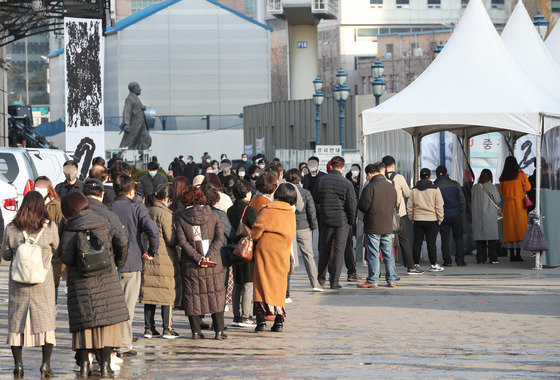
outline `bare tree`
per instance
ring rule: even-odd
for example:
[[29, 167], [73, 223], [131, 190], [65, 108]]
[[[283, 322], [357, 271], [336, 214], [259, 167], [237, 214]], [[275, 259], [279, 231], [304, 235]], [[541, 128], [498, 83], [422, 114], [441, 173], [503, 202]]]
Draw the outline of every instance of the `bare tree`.
[[271, 50], [270, 54], [271, 64], [271, 100], [275, 101], [288, 100], [288, 68], [287, 45], [287, 29], [279, 30], [276, 29], [272, 34], [271, 41]]

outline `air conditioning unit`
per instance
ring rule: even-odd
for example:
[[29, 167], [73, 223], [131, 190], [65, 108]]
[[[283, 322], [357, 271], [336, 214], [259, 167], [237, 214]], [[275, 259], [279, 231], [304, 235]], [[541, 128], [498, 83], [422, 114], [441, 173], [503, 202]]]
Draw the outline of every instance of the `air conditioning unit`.
[[412, 56], [419, 57], [423, 56], [423, 50], [420, 48], [415, 48], [417, 49], [414, 49], [412, 54], [414, 55]]

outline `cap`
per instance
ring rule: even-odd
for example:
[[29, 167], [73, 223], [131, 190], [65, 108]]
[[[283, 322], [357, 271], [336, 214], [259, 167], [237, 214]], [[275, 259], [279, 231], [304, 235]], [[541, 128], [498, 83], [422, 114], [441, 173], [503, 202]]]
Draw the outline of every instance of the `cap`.
[[438, 166], [436, 169], [436, 174], [438, 177], [447, 174], [447, 168], [444, 166]]
[[193, 186], [197, 187], [201, 185], [204, 180], [204, 175], [198, 175], [194, 177], [193, 182]]
[[429, 179], [431, 176], [431, 170], [427, 168], [422, 168], [420, 172], [420, 179]]
[[84, 183], [83, 187], [86, 188], [86, 187], [93, 188], [99, 188], [104, 189], [104, 186], [102, 182], [98, 179], [87, 179]]

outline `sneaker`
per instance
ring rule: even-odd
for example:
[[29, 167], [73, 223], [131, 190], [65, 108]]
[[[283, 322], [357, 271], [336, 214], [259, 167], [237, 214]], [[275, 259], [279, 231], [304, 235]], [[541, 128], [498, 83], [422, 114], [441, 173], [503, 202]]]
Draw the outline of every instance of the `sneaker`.
[[407, 275], [420, 275], [424, 273], [425, 272], [421, 270], [415, 266], [415, 267], [407, 269]]
[[443, 268], [437, 264], [433, 265], [431, 265], [429, 271], [432, 272], [440, 272], [444, 271], [444, 268]]
[[288, 304], [289, 304], [293, 302], [291, 298], [289, 297], [288, 296], [285, 300], [285, 303]]
[[378, 288], [378, 286], [377, 284], [373, 284], [365, 282], [366, 283], [360, 284], [355, 285], [359, 288]]
[[172, 329], [165, 329], [163, 333], [162, 338], [167, 339], [175, 339], [179, 337], [179, 334]]
[[145, 329], [144, 336], [144, 338], [157, 338], [161, 336], [161, 335], [155, 328], [153, 329]]
[[241, 322], [240, 322], [238, 326], [243, 327], [254, 327], [256, 326], [256, 322], [251, 318], [243, 318]]
[[362, 279], [355, 273], [348, 275], [347, 280], [347, 282], [358, 282]]
[[311, 289], [313, 290], [311, 291], [316, 292], [324, 292], [324, 289], [320, 287], [315, 287]]
[[242, 326], [239, 324], [242, 322], [242, 318], [240, 317], [234, 317], [232, 322], [231, 325], [232, 326], [238, 327]]
[[396, 287], [396, 283], [389, 283], [388, 282], [387, 287], [392, 287], [390, 288]]
[[490, 261], [490, 264], [499, 264], [501, 263], [497, 260], [493, 261]]

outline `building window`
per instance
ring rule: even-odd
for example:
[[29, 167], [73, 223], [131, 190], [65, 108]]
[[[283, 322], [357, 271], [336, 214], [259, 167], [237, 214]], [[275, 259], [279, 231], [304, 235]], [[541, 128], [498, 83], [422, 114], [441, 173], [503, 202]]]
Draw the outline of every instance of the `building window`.
[[375, 8], [382, 8], [383, 6], [383, 0], [370, 0], [370, 7]]
[[245, 0], [245, 13], [248, 14], [254, 14], [255, 12], [255, 0]]
[[552, 0], [551, 4], [551, 8], [552, 12], [560, 12], [560, 0]]
[[386, 49], [385, 58], [391, 59], [393, 56], [393, 44], [386, 44]]
[[131, 3], [131, 9], [132, 13], [134, 13], [156, 3], [158, 3], [162, 0], [132, 0]]
[[427, 0], [428, 9], [429, 8], [441, 8], [441, 0]]
[[393, 93], [397, 93], [399, 91], [398, 88], [398, 75], [394, 74], [392, 75], [390, 75], [391, 87], [391, 89]]
[[409, 6], [410, 0], [396, 0], [396, 7], [399, 8], [409, 8]]
[[468, 4], [469, 0], [461, 0], [461, 4], [464, 9]]
[[504, 9], [505, 5], [505, 0], [492, 0], [491, 3], [492, 8], [499, 9]]

